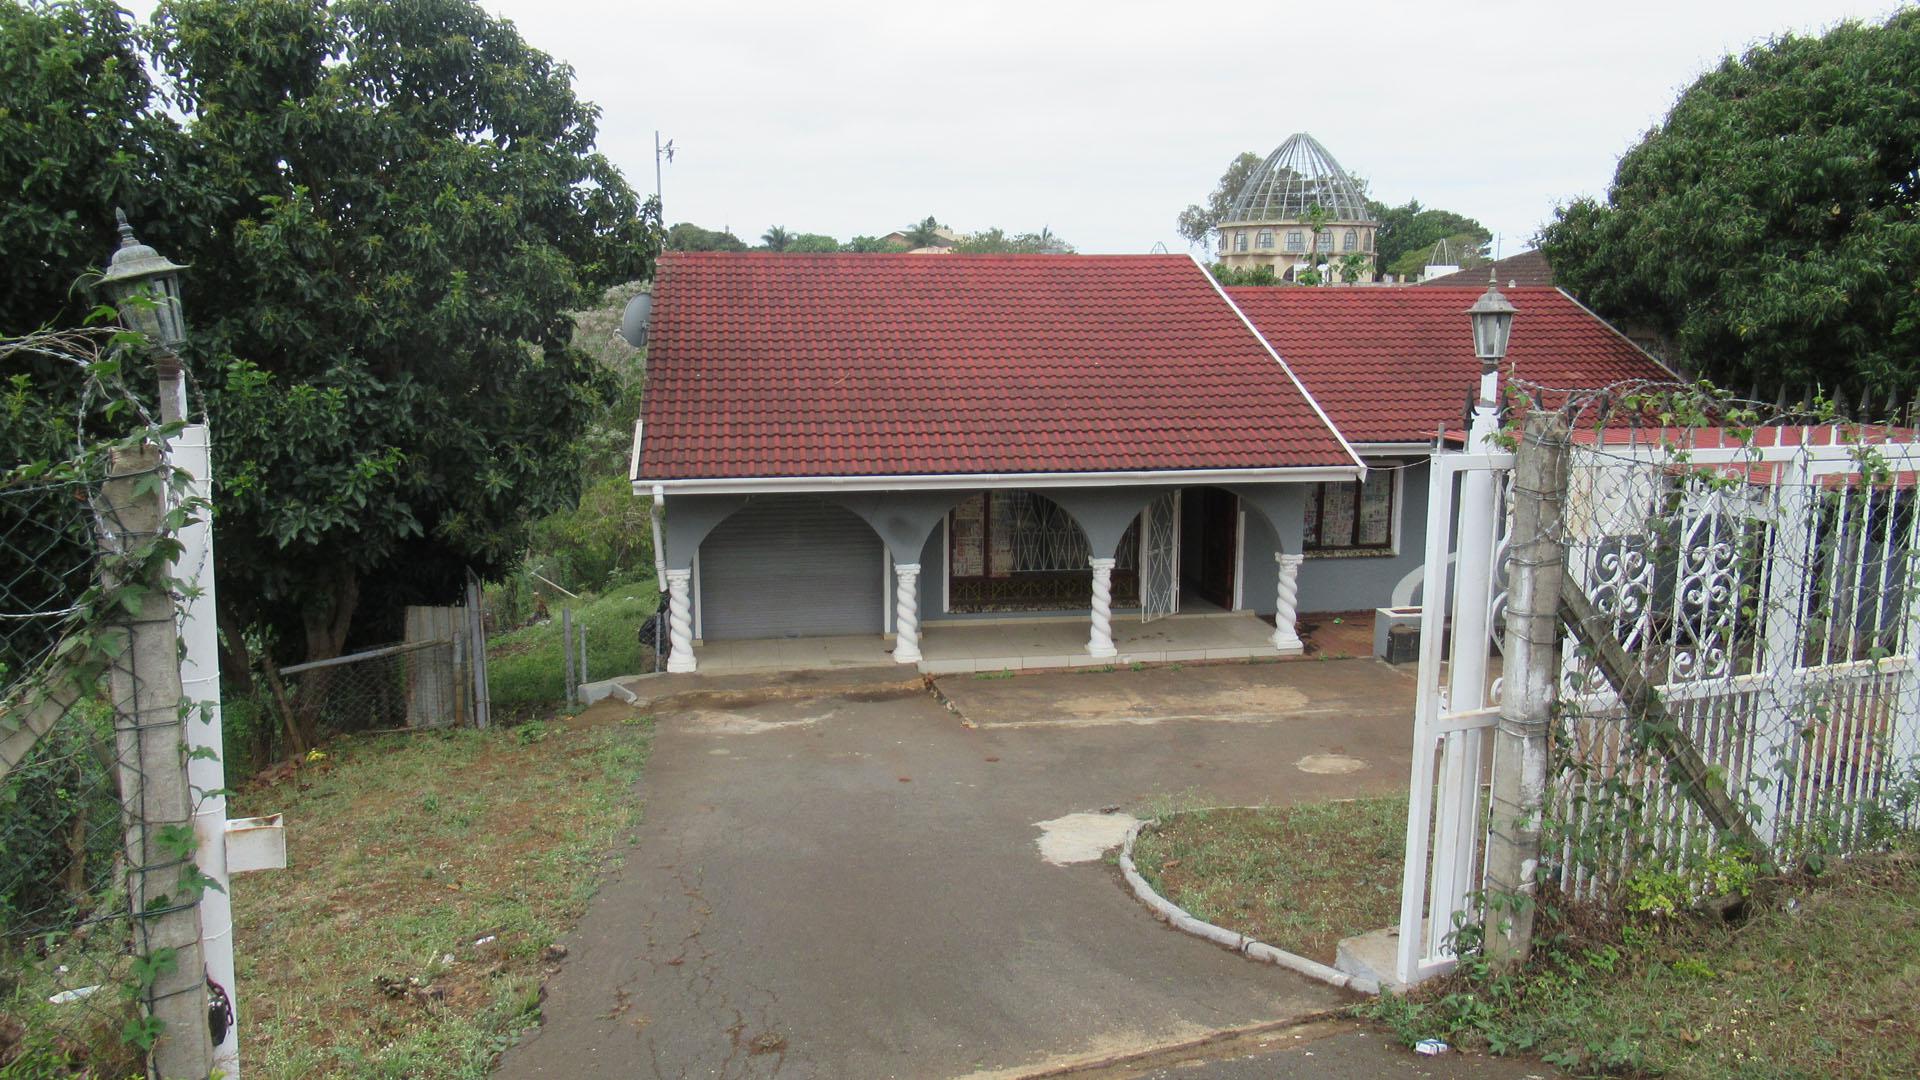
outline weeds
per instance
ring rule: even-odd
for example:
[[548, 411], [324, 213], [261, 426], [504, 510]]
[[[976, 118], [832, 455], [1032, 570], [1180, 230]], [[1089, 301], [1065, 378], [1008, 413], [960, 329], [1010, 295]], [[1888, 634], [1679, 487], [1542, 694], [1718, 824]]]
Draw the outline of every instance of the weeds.
[[241, 796], [235, 812], [287, 811], [289, 868], [235, 881], [240, 986], [248, 1018], [248, 1072], [261, 1077], [483, 1077], [494, 1058], [536, 1019], [543, 951], [585, 909], [611, 851], [630, 835], [640, 813], [630, 791], [648, 756], [650, 727], [645, 718], [607, 704], [576, 718], [483, 732], [463, 730], [343, 739], [288, 781]]
[[[1476, 928], [1468, 927], [1457, 942], [1463, 956], [1456, 972], [1405, 997], [1384, 996], [1360, 1009], [1410, 1045], [1425, 1037], [1495, 1053], [1530, 1053], [1579, 1076], [1644, 1073], [1684, 1076], [1790, 1076], [1909, 1077], [1920, 1074], [1920, 1022], [1908, 1007], [1914, 987], [1913, 957], [1920, 954], [1920, 861], [1910, 848], [1856, 857], [1791, 885], [1737, 926], [1692, 915], [1684, 905], [1671, 915], [1665, 902], [1643, 904], [1644, 911], [1617, 923], [1570, 917], [1545, 903], [1533, 962], [1518, 971], [1495, 971], [1479, 956]], [[1683, 894], [1689, 885], [1649, 883], [1640, 893], [1663, 901]]]
[[1148, 805], [1147, 814], [1158, 823], [1140, 834], [1133, 854], [1141, 873], [1159, 893], [1197, 917], [1304, 956], [1331, 962], [1339, 939], [1390, 925], [1398, 911], [1399, 857], [1403, 849], [1407, 800], [1400, 796], [1275, 808], [1191, 808], [1191, 797], [1163, 796]]

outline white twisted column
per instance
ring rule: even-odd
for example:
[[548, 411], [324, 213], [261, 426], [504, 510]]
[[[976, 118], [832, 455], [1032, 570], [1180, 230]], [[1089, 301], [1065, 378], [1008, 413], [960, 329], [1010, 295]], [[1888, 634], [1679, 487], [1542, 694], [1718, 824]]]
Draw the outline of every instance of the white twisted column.
[[1296, 631], [1298, 596], [1298, 571], [1305, 557], [1299, 554], [1276, 552], [1275, 559], [1277, 565], [1275, 631], [1272, 637], [1272, 644], [1283, 653], [1303, 653], [1304, 646]]
[[916, 564], [896, 564], [894, 570], [896, 577], [896, 640], [893, 656], [897, 663], [918, 663], [922, 658], [919, 643], [918, 610], [918, 575], [921, 567]]
[[674, 673], [689, 673], [696, 670], [693, 646], [690, 582], [691, 569], [671, 569], [665, 573], [669, 594], [669, 619], [670, 651], [667, 670]]
[[1117, 654], [1111, 631], [1111, 573], [1116, 563], [1116, 558], [1090, 558], [1092, 573], [1092, 595], [1091, 632], [1087, 648], [1090, 655], [1096, 657], [1111, 657]]

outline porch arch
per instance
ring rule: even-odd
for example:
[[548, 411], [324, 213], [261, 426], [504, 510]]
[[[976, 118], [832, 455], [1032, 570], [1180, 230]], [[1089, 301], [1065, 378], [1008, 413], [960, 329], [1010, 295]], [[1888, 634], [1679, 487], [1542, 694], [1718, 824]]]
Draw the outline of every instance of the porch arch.
[[1225, 485], [1238, 496], [1249, 513], [1249, 547], [1256, 522], [1273, 537], [1273, 566], [1264, 568], [1248, 557], [1241, 560], [1248, 573], [1242, 589], [1250, 604], [1257, 588], [1271, 588], [1274, 602], [1274, 646], [1283, 653], [1303, 653], [1304, 645], [1298, 634], [1299, 576], [1304, 557], [1306, 485], [1299, 483]]

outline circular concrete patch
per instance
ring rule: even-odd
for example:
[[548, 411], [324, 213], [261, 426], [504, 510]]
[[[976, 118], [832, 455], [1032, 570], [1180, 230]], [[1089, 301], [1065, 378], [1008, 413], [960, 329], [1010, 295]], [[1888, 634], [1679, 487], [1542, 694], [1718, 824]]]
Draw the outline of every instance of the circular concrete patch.
[[1317, 754], [1304, 757], [1295, 762], [1295, 767], [1301, 771], [1319, 775], [1342, 775], [1362, 770], [1368, 767], [1368, 763], [1364, 760], [1344, 755], [1334, 754]]

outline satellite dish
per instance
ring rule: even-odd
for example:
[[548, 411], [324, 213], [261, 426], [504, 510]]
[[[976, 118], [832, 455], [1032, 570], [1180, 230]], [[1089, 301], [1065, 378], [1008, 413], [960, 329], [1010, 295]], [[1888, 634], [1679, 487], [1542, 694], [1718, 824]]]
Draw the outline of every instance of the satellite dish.
[[627, 304], [623, 314], [620, 334], [628, 344], [635, 348], [644, 348], [648, 341], [653, 302], [650, 292], [643, 292], [633, 297]]

